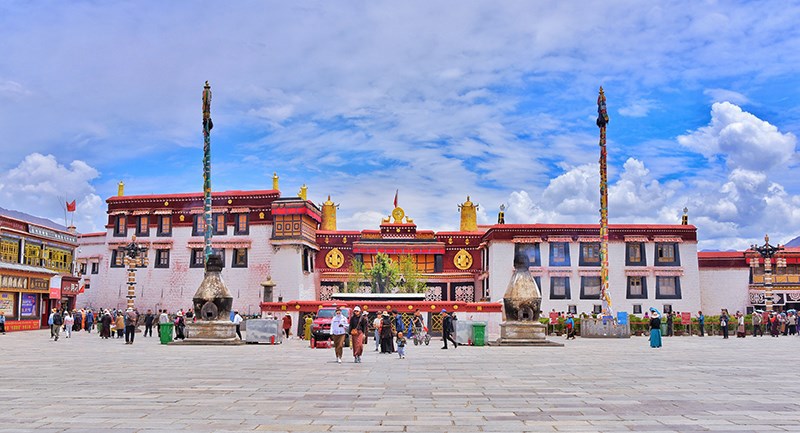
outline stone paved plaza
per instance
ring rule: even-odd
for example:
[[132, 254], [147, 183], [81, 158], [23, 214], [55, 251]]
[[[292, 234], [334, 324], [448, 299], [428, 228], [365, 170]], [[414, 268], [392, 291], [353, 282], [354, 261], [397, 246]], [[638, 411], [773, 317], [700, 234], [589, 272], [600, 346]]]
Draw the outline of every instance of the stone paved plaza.
[[800, 394], [798, 390], [798, 337], [732, 339], [688, 337], [665, 338], [665, 348], [650, 350], [645, 336], [624, 340], [575, 339], [562, 348], [466, 347], [444, 352], [436, 339], [427, 347], [410, 347], [405, 360], [368, 351], [362, 364], [335, 363], [332, 350], [313, 350], [297, 339], [279, 346], [253, 345], [234, 347], [164, 346], [138, 335], [135, 345], [125, 345], [123, 340], [100, 340], [95, 333], [83, 333], [51, 342], [48, 330], [1, 335], [2, 361], [0, 371], [0, 432], [241, 432], [264, 431], [398, 432], [647, 431], [800, 431]]

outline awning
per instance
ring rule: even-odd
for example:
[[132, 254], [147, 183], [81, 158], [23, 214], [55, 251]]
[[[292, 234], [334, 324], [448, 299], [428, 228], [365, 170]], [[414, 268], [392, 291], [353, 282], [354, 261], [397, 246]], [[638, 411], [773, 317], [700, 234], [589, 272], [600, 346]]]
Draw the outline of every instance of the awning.
[[244, 207], [241, 207], [237, 208], [232, 208], [230, 211], [230, 213], [248, 213], [250, 212], [250, 208]]
[[160, 209], [153, 211], [153, 214], [158, 215], [168, 215], [172, 214], [173, 211], [169, 209]]
[[56, 275], [59, 273], [45, 268], [27, 265], [15, 263], [9, 263], [0, 261], [0, 270], [5, 270], [26, 272], [47, 275]]
[[654, 238], [654, 242], [667, 243], [682, 243], [683, 239], [679, 237], [665, 237], [655, 236]]
[[512, 240], [513, 243], [525, 243], [527, 244], [542, 243], [543, 241], [541, 237], [514, 237]]
[[151, 212], [151, 210], [134, 210], [132, 213], [132, 215], [136, 216], [141, 215], [149, 215]]
[[624, 236], [624, 241], [627, 242], [648, 242], [648, 237], [646, 236]]
[[[226, 240], [214, 241], [212, 238], [212, 248], [225, 249], [234, 249], [251, 248], [251, 240]], [[204, 241], [190, 241], [186, 246], [191, 249], [202, 248], [206, 247]]]

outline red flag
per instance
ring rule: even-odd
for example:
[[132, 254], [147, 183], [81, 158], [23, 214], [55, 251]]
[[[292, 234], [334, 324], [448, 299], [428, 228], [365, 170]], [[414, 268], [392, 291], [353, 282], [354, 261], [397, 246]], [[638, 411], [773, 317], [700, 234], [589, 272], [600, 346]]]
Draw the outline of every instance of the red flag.
[[78, 293], [81, 294], [85, 292], [85, 283], [81, 285], [80, 286]]
[[394, 199], [394, 206], [395, 208], [398, 207], [398, 198], [399, 188], [396, 192]]
[[76, 210], [76, 202], [74, 199], [71, 203], [69, 202], [66, 203], [66, 208], [67, 212], [75, 212]]

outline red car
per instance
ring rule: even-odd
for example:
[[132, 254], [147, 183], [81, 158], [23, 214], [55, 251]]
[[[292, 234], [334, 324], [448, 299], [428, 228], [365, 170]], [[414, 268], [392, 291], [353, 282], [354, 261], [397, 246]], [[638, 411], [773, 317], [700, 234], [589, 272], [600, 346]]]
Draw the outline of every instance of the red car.
[[[311, 328], [312, 337], [317, 341], [320, 341], [330, 339], [331, 335], [330, 326], [337, 307], [341, 308], [343, 316], [349, 319], [351, 308], [345, 304], [331, 304], [329, 305], [325, 305], [319, 309], [312, 323]], [[345, 339], [345, 346], [349, 346], [349, 332]]]

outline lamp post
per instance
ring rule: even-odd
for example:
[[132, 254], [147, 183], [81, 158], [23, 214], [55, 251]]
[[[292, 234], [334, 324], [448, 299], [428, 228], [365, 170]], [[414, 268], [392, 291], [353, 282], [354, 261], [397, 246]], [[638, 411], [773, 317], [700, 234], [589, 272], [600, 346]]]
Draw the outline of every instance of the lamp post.
[[760, 254], [761, 257], [764, 258], [764, 281], [763, 285], [764, 289], [765, 305], [765, 311], [773, 311], [773, 296], [772, 291], [773, 287], [772, 270], [772, 259], [776, 254], [778, 252], [784, 250], [784, 247], [780, 245], [774, 246], [769, 243], [769, 236], [765, 234], [765, 244], [761, 246], [751, 245], [751, 249]]
[[136, 241], [136, 237], [135, 234], [132, 238], [131, 243], [124, 247], [123, 249], [125, 253], [124, 263], [127, 267], [128, 273], [127, 286], [128, 284], [127, 304], [127, 308], [133, 308], [134, 306], [137, 266], [148, 266], [147, 252], [147, 248], [139, 246]]

